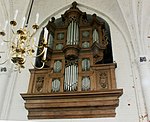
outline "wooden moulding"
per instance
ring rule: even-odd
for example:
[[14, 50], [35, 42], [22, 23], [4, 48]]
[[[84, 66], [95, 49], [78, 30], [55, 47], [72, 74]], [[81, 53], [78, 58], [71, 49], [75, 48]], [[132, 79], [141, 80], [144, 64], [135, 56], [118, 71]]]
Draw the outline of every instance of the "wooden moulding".
[[68, 46], [65, 46], [63, 50], [65, 54], [65, 58], [68, 59], [74, 59], [78, 58], [79, 48], [79, 47], [75, 45], [76, 46], [72, 45], [74, 46], [70, 45], [66, 45]]
[[122, 89], [115, 89], [111, 90], [94, 91], [88, 92], [82, 92], [62, 93], [55, 93], [51, 94], [47, 93], [37, 94], [21, 94], [21, 95], [26, 102], [25, 105], [25, 107], [28, 111], [28, 119], [45, 119], [74, 118], [91, 118], [110, 117], [115, 117], [115, 110], [116, 108], [119, 104], [119, 97], [122, 95], [123, 91]]

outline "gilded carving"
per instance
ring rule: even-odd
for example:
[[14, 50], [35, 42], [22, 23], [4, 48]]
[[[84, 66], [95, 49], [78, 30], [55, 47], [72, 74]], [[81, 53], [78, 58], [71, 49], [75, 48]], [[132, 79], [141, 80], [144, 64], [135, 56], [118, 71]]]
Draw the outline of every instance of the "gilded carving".
[[44, 78], [45, 77], [37, 77], [36, 84], [36, 90], [37, 92], [41, 92], [43, 88]]
[[105, 89], [108, 88], [108, 79], [107, 72], [101, 72], [99, 75], [99, 83], [100, 87]]

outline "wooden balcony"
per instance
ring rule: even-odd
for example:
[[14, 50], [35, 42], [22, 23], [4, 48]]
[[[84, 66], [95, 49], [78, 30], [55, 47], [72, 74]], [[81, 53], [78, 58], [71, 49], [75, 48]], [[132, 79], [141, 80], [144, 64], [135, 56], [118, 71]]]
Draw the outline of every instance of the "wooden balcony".
[[[91, 84], [90, 89], [86, 91], [82, 90], [82, 80], [81, 80], [85, 73], [81, 73], [78, 80], [77, 89], [73, 91], [64, 91], [64, 83], [63, 85], [64, 77], [63, 72], [59, 73], [53, 73], [51, 68], [47, 69], [37, 70], [34, 69], [30, 70], [31, 74], [31, 78], [29, 83], [28, 92], [21, 95], [26, 102], [25, 103], [25, 107], [28, 111], [28, 118], [31, 119], [45, 119], [56, 118], [54, 119], [61, 118], [86, 118], [107, 117], [115, 117], [115, 110], [116, 108], [119, 104], [119, 97], [122, 95], [123, 91], [122, 89], [117, 89], [116, 87], [115, 74], [115, 65], [117, 64], [100, 64], [102, 65], [91, 66], [91, 70], [89, 71], [88, 71], [91, 81], [90, 86]], [[60, 77], [60, 87], [59, 91], [55, 92], [52, 92], [52, 79], [56, 77]]]

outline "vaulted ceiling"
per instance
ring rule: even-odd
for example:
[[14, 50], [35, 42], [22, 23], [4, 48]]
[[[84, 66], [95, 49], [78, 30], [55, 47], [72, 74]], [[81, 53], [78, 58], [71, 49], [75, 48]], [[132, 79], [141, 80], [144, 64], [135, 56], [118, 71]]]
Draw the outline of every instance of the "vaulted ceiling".
[[[149, 29], [150, 23], [150, 19], [149, 15], [150, 7], [150, 1], [148, 0], [97, 0], [93, 0], [91, 3], [91, 0], [77, 0], [77, 1], [81, 7], [85, 8], [85, 5], [88, 10], [88, 7], [92, 9], [96, 12], [97, 10], [108, 17], [109, 18], [115, 23], [116, 23], [119, 29], [123, 32], [126, 39], [130, 44], [131, 42], [131, 47], [133, 48], [135, 57], [136, 56], [146, 54], [148, 54], [149, 39], [147, 37], [149, 33], [150, 35], [150, 27]], [[41, 25], [47, 17], [48, 20], [51, 14], [56, 15], [59, 10], [62, 9], [62, 10], [68, 7], [73, 1], [74, 0], [60, 0], [62, 1], [56, 0], [34, 0], [34, 2], [31, 14], [31, 18], [34, 16], [37, 11], [40, 13], [40, 19]], [[6, 20], [12, 18], [13, 15], [15, 10], [18, 9], [19, 11], [19, 17], [17, 18], [22, 18], [24, 15], [27, 16], [32, 0], [0, 0], [0, 8], [1, 12], [0, 21], [0, 26]], [[21, 22], [21, 19], [17, 20]], [[47, 9], [42, 9], [45, 8]]]

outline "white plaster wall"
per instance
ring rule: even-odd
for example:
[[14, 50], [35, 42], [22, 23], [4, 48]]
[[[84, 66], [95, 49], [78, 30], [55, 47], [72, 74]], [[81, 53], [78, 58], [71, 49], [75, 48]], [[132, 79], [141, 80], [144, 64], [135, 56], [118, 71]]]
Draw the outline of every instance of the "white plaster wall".
[[131, 60], [130, 53], [125, 41], [126, 41], [123, 37], [122, 35], [117, 29], [114, 25], [111, 25], [113, 46], [114, 59], [117, 63], [116, 75], [117, 87], [119, 88], [123, 88], [123, 94], [121, 98], [120, 99], [120, 104], [118, 108], [117, 109], [117, 113], [116, 120], [113, 122], [117, 121], [118, 122], [122, 121], [123, 122], [129, 121], [127, 122], [137, 122], [139, 121], [138, 114], [137, 103], [135, 93], [135, 89], [133, 88], [137, 87], [134, 85], [134, 80], [132, 71]]
[[[77, 0], [77, 1], [81, 10], [91, 14], [95, 13], [99, 16], [106, 20], [110, 26], [112, 42], [113, 50], [114, 61], [116, 61], [118, 65], [116, 72], [117, 88], [123, 88], [124, 93], [120, 98], [120, 103], [116, 110], [117, 113], [115, 118], [107, 118], [85, 119], [76, 119], [54, 120], [44, 120], [42, 121], [59, 122], [89, 122], [93, 121], [98, 122], [136, 122], [140, 121], [142, 122], [142, 118], [140, 117], [143, 113], [144, 109], [144, 105], [141, 88], [140, 87], [140, 80], [138, 72], [136, 67], [137, 65], [135, 60], [139, 52], [138, 48], [138, 44], [134, 42], [136, 42], [136, 37], [134, 37], [135, 32], [136, 28], [135, 29], [134, 21], [132, 18], [133, 12], [131, 12], [132, 2], [129, 0], [126, 2], [126, 0], [121, 1], [113, 0], [98, 0], [93, 0], [91, 3], [91, 0]], [[30, 74], [28, 70], [31, 66], [27, 60], [26, 68], [20, 73], [12, 73], [10, 79], [6, 81], [13, 82], [13, 85], [9, 84], [7, 91], [7, 96], [5, 100], [10, 99], [6, 104], [7, 110], [5, 112], [5, 117], [1, 119], [18, 120], [27, 120], [27, 112], [24, 107], [24, 100], [21, 98], [20, 93], [26, 93], [27, 91]], [[56, 17], [60, 17], [63, 12], [70, 7], [73, 0], [35, 0], [32, 11], [29, 26], [31, 26], [34, 22], [36, 13], [39, 12], [40, 14], [40, 27], [42, 28], [52, 16]], [[14, 1], [13, 10], [19, 8], [20, 13], [19, 18], [26, 14], [29, 2], [24, 0], [19, 1], [19, 0]], [[37, 39], [38, 38], [41, 28], [36, 35]], [[125, 7], [125, 3], [129, 7]], [[10, 91], [11, 96], [9, 96]], [[22, 19], [17, 19], [20, 20]], [[138, 90], [138, 95], [137, 93]]]

